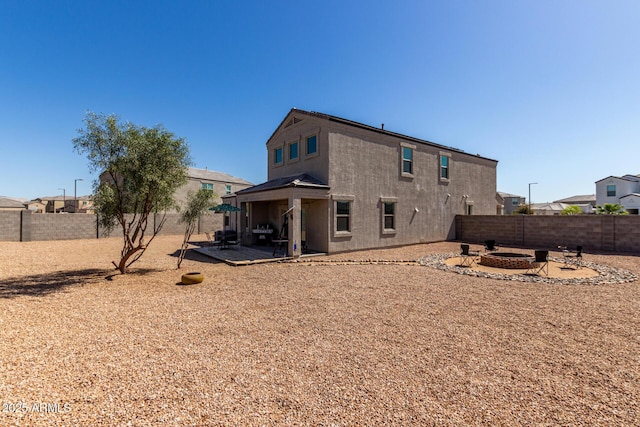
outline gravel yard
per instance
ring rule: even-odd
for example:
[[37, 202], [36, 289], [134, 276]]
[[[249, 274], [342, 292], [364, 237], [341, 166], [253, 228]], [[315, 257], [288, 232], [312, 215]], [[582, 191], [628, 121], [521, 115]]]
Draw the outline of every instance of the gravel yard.
[[[110, 263], [119, 256], [120, 239], [38, 242], [0, 242], [0, 425], [185, 426], [230, 426], [311, 425], [316, 426], [405, 425], [537, 425], [634, 426], [640, 424], [640, 281], [606, 285], [517, 282], [458, 274], [409, 262], [396, 264], [331, 262], [280, 263], [233, 267], [190, 253], [179, 272], [175, 267], [181, 236], [158, 237], [128, 275], [117, 275]], [[418, 260], [427, 255], [459, 251], [459, 243], [447, 242], [321, 257], [317, 260]], [[640, 273], [639, 256], [585, 253], [585, 260]], [[182, 273], [196, 270], [205, 274], [205, 282], [188, 286], [178, 285]]]

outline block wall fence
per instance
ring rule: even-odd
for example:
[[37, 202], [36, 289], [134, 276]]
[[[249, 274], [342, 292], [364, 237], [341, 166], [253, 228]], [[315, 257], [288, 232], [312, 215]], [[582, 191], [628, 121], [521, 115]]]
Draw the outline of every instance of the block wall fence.
[[499, 216], [472, 216], [457, 216], [455, 222], [456, 240], [472, 243], [482, 243], [486, 240], [495, 240], [500, 245], [520, 246], [530, 248], [555, 250], [560, 245], [574, 248], [578, 245], [582, 245], [585, 251], [640, 252], [640, 216], [634, 215], [592, 215], [558, 216], [517, 215]]
[[[561, 244], [570, 247], [582, 245], [585, 251], [640, 252], [640, 216], [596, 215], [555, 216], [517, 215], [474, 215], [468, 216], [458, 215], [455, 219], [455, 238], [459, 241], [480, 244], [489, 239], [497, 240], [498, 244], [543, 249], [554, 249]], [[26, 211], [0, 211], [0, 241], [29, 241], [91, 239], [109, 237], [97, 225], [96, 216], [85, 214], [39, 214]], [[212, 232], [223, 228], [223, 214], [209, 214], [201, 217], [196, 228], [196, 233]], [[167, 214], [167, 220], [160, 235], [180, 235], [184, 233], [184, 224], [180, 223], [178, 214]], [[111, 233], [118, 233], [117, 228]]]
[[[82, 214], [40, 214], [25, 210], [20, 211], [0, 211], [0, 241], [35, 241], [58, 240], [93, 239], [110, 237], [105, 230], [98, 226], [96, 215]], [[223, 228], [223, 215], [211, 213], [201, 217], [196, 227], [195, 233], [212, 232]], [[184, 235], [185, 225], [180, 220], [180, 215], [176, 213], [170, 213], [159, 235]], [[160, 215], [153, 216], [153, 221], [160, 221]], [[118, 236], [119, 231], [116, 227], [111, 233]]]

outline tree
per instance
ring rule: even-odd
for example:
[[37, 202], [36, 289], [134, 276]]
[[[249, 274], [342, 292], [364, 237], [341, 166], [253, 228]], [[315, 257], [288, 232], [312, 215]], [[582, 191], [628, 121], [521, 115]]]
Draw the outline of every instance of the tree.
[[86, 128], [78, 130], [79, 136], [73, 139], [74, 148], [78, 153], [87, 155], [91, 172], [101, 172], [100, 179], [94, 182], [94, 192], [93, 197], [99, 225], [110, 232], [117, 224], [122, 228], [123, 244], [120, 261], [113, 263], [122, 274], [126, 273], [128, 267], [140, 258], [165, 223], [167, 211], [175, 206], [174, 197], [175, 190], [186, 182], [186, 173], [190, 160], [188, 147], [184, 139], [175, 137], [172, 133], [159, 126], [148, 128], [129, 123], [121, 123], [115, 115], [106, 116], [88, 112], [84, 120]]
[[619, 215], [628, 215], [628, 213], [623, 206], [617, 203], [605, 203], [604, 206], [596, 206], [596, 214]]
[[561, 211], [561, 215], [575, 215], [582, 214], [582, 209], [578, 206], [574, 205], [570, 205], [565, 208]]
[[533, 214], [533, 212], [529, 207], [528, 205], [522, 205], [517, 208], [517, 209], [513, 211], [513, 214], [523, 214], [528, 215]]
[[210, 189], [200, 189], [199, 191], [188, 196], [187, 205], [185, 209], [181, 214], [181, 221], [186, 224], [186, 227], [183, 242], [180, 251], [177, 264], [179, 270], [185, 255], [189, 240], [195, 229], [197, 219], [211, 207], [215, 204], [214, 200], [217, 196]]

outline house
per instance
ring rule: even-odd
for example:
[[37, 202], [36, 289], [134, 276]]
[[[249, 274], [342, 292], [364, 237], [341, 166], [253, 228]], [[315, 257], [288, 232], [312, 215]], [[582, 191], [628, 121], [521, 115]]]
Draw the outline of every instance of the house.
[[[253, 185], [252, 183], [243, 179], [221, 172], [214, 171], [206, 169], [201, 169], [189, 167], [187, 170], [187, 182], [176, 190], [174, 197], [176, 203], [180, 206], [185, 206], [187, 202], [189, 194], [194, 194], [200, 189], [205, 189], [212, 190], [217, 196], [217, 203], [221, 203], [221, 196], [235, 192]], [[100, 181], [105, 181], [110, 179], [109, 175], [104, 171], [100, 176]]]
[[550, 203], [537, 203], [531, 204], [531, 210], [532, 214], [537, 215], [560, 215], [564, 209], [565, 209], [571, 205], [563, 203], [558, 203], [556, 202]]
[[251, 182], [225, 173], [211, 170], [194, 168], [190, 167], [187, 171], [187, 183], [176, 190], [175, 197], [176, 202], [181, 206], [185, 206], [189, 194], [197, 192], [200, 188], [212, 190], [217, 196], [217, 202], [221, 203], [221, 197], [252, 186]]
[[514, 212], [521, 206], [526, 205], [526, 198], [521, 196], [507, 193], [503, 192], [498, 192], [498, 195], [503, 202], [502, 203], [503, 208], [501, 213], [505, 215], [510, 215]]
[[22, 210], [26, 209], [26, 206], [24, 202], [16, 199], [0, 196], [0, 210], [5, 210], [3, 211], [10, 210]]
[[455, 215], [492, 214], [496, 213], [496, 175], [497, 161], [413, 137], [321, 113], [292, 109], [267, 140], [268, 181], [239, 191], [223, 199], [242, 210], [232, 217], [231, 225], [238, 228], [242, 244], [254, 244], [261, 230], [268, 226], [276, 229], [277, 236], [287, 241], [289, 255], [299, 256], [303, 249], [327, 253], [440, 241], [455, 238]]
[[596, 204], [603, 207], [605, 203], [622, 205], [629, 214], [638, 215], [640, 208], [640, 175], [625, 175], [621, 177], [612, 176], [596, 181]]
[[590, 195], [578, 195], [554, 201], [554, 203], [561, 203], [565, 204], [569, 206], [576, 206], [580, 207], [583, 213], [588, 214], [593, 213], [596, 205], [596, 194]]

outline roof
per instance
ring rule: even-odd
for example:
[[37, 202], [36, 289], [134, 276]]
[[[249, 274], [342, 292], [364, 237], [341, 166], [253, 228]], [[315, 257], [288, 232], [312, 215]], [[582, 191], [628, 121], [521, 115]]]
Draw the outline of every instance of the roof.
[[640, 181], [640, 176], [634, 175], [626, 175], [622, 177], [614, 176], [609, 176], [605, 178], [599, 180], [594, 183], [597, 183], [612, 178], [633, 182], [637, 182]]
[[524, 198], [523, 196], [512, 194], [507, 193], [503, 192], [498, 192], [498, 193], [503, 199], [506, 198]]
[[253, 183], [243, 179], [221, 172], [204, 169], [193, 168], [189, 167], [187, 174], [190, 178], [211, 181], [216, 181], [220, 182], [241, 184], [248, 185], [253, 185]]
[[25, 208], [25, 204], [21, 201], [14, 199], [0, 196], [0, 208]]
[[625, 195], [619, 198], [621, 199], [629, 197], [640, 197], [640, 194], [638, 193], [630, 193], [626, 195]]
[[302, 174], [300, 175], [277, 178], [248, 188], [237, 191], [236, 194], [245, 194], [270, 190], [291, 187], [299, 187], [323, 189], [328, 190], [330, 187], [321, 181], [307, 174]]
[[597, 195], [594, 194], [590, 195], [578, 195], [569, 197], [564, 199], [556, 200], [555, 199], [554, 203], [563, 203], [570, 204], [587, 203], [596, 202], [596, 196]]
[[568, 207], [568, 205], [563, 203], [558, 203], [554, 202], [552, 203], [541, 203], [531, 204], [531, 210], [536, 210], [557, 211], [561, 211]]
[[456, 152], [476, 157], [495, 162], [497, 163], [497, 160], [491, 159], [478, 154], [474, 155], [463, 151], [463, 150], [438, 144], [425, 140], [397, 133], [385, 130], [381, 128], [372, 126], [349, 120], [323, 113], [307, 111], [293, 108], [285, 117], [280, 124], [272, 134], [267, 141], [267, 145], [278, 132], [286, 122], [288, 117], [292, 114], [298, 114], [310, 116], [354, 127], [385, 135], [396, 137], [405, 140], [428, 145], [438, 148]]

